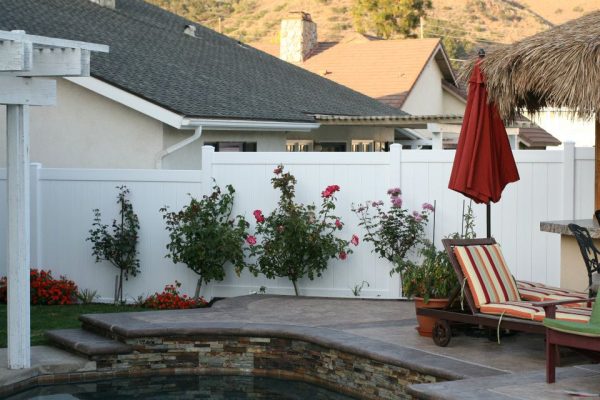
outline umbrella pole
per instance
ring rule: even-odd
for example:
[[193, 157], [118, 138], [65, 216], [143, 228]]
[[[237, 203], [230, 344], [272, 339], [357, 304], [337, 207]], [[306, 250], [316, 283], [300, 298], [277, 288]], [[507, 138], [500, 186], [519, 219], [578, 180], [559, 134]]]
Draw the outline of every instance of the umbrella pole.
[[487, 231], [487, 238], [491, 238], [491, 203], [488, 202], [486, 205], [486, 213]]

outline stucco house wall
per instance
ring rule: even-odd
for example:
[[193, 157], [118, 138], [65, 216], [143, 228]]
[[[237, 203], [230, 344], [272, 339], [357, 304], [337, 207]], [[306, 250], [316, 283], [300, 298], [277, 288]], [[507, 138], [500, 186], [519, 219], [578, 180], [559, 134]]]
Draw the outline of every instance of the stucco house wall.
[[[31, 107], [30, 132], [30, 157], [33, 162], [41, 162], [45, 167], [68, 168], [154, 168], [154, 155], [161, 150], [163, 145], [163, 124], [156, 120], [81, 87], [64, 79], [57, 79], [57, 105], [50, 107]], [[5, 107], [0, 109], [0, 164], [6, 165], [6, 136]]]
[[[52, 107], [31, 107], [31, 139], [30, 150], [32, 162], [38, 162], [49, 168], [116, 168], [149, 169], [156, 168], [157, 155], [162, 150], [192, 135], [194, 130], [179, 130], [112, 100], [64, 79], [58, 79], [57, 84], [57, 105]], [[162, 162], [162, 169], [201, 169], [201, 148], [205, 143], [218, 142], [256, 142], [258, 152], [286, 151], [286, 139], [297, 139], [318, 141], [346, 142], [349, 150], [353, 139], [393, 142], [393, 128], [364, 127], [323, 126], [311, 132], [257, 131], [242, 131], [204, 130], [200, 139], [165, 157]], [[3, 106], [0, 110], [0, 166], [6, 165], [6, 131], [5, 110]]]
[[[163, 159], [162, 168], [167, 169], [201, 169], [201, 149], [204, 144], [218, 142], [257, 142], [257, 152], [268, 152], [285, 151], [286, 147], [286, 143], [285, 132], [281, 131], [260, 132], [256, 131], [217, 131], [205, 130], [198, 140], [170, 154]], [[163, 141], [166, 149], [180, 141], [185, 139], [193, 134], [191, 130], [184, 131], [165, 125], [163, 132]]]
[[444, 114], [453, 115], [463, 115], [466, 107], [466, 100], [457, 98], [457, 96], [451, 93], [446, 90], [442, 90], [442, 105]]
[[409, 114], [418, 115], [436, 115], [445, 114], [443, 99], [443, 91], [441, 83], [443, 76], [439, 67], [432, 57], [429, 61], [419, 77], [410, 93], [406, 99], [401, 109]]

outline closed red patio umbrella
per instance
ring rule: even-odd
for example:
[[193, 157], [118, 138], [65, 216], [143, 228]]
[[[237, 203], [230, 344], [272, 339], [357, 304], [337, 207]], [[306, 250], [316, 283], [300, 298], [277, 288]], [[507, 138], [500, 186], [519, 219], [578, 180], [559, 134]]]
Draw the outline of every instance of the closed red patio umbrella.
[[488, 97], [484, 77], [477, 62], [474, 67], [469, 82], [467, 102], [448, 188], [459, 192], [472, 199], [477, 203], [484, 203], [488, 205], [488, 238], [491, 234], [490, 229], [490, 202], [498, 202], [506, 184], [520, 180], [504, 124], [495, 105], [488, 102]]

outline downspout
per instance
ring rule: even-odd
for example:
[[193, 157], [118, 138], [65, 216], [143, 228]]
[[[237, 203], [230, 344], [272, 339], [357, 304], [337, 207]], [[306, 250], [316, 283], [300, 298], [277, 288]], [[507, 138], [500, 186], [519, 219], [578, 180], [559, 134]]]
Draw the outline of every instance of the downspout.
[[196, 127], [193, 135], [157, 153], [155, 163], [156, 169], [162, 169], [162, 162], [165, 157], [170, 154], [188, 145], [197, 140], [201, 137], [202, 133], [202, 125]]

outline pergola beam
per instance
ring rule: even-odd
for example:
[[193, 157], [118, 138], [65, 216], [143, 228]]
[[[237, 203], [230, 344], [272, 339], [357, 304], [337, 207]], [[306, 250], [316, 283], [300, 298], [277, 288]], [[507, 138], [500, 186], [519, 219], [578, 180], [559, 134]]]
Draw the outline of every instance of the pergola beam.
[[0, 41], [30, 42], [37, 46], [55, 47], [62, 48], [78, 48], [91, 51], [108, 53], [110, 47], [106, 45], [70, 40], [27, 34], [23, 31], [0, 31]]
[[32, 64], [32, 42], [0, 41], [0, 71], [21, 71], [30, 69]]
[[3, 90], [0, 90], [0, 104], [13, 105], [18, 105], [22, 104], [40, 106], [54, 105], [56, 101], [56, 83], [53, 79], [29, 78], [6, 76], [0, 75], [0, 86]]
[[47, 77], [58, 76], [62, 77], [66, 76], [87, 77], [90, 75], [90, 51], [74, 48], [51, 48], [45, 47], [39, 48], [35, 47], [32, 52], [33, 56], [33, 63], [30, 69], [14, 72], [13, 75], [23, 77]]

